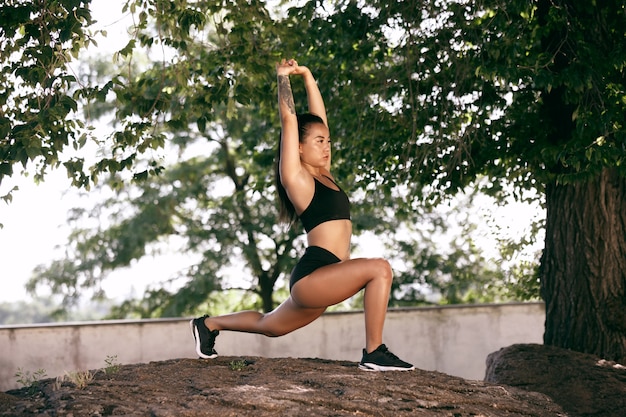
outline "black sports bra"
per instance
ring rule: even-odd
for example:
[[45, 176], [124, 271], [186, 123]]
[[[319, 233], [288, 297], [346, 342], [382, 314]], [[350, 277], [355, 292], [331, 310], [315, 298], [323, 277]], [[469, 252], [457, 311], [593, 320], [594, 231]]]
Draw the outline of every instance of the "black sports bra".
[[[314, 178], [315, 182], [315, 188], [314, 195], [308, 207], [301, 213], [299, 217], [307, 233], [320, 224], [327, 221], [343, 219], [350, 220], [350, 203], [347, 196], [338, 185], [339, 191], [328, 187], [318, 180]], [[330, 177], [329, 179], [336, 185], [337, 185]]]

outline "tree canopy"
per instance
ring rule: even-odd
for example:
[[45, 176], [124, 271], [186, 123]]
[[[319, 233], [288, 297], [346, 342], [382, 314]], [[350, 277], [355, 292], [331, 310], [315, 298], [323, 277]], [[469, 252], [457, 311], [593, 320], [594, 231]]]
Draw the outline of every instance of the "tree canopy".
[[[117, 98], [116, 119], [120, 126], [107, 142], [105, 155], [85, 173], [80, 159], [65, 162], [77, 185], [95, 181], [101, 172], [117, 173], [130, 168], [138, 180], [160, 171], [159, 161], [138, 159], [146, 150], [163, 146], [166, 141], [182, 144], [253, 109], [262, 120], [275, 119], [272, 65], [279, 57], [293, 56], [313, 67], [328, 108], [333, 137], [342, 139], [338, 163], [339, 177], [363, 190], [365, 197], [382, 195], [390, 201], [404, 201], [394, 206], [396, 219], [410, 219], [416, 209], [477, 184], [490, 195], [546, 198], [546, 248], [541, 265], [542, 294], [547, 303], [546, 342], [622, 361], [626, 353], [626, 279], [623, 264], [626, 231], [623, 206], [626, 195], [624, 180], [624, 96], [624, 3], [617, 1], [589, 3], [561, 0], [391, 2], [376, 0], [357, 2], [345, 0], [325, 6], [311, 0], [284, 13], [271, 13], [261, 1], [205, 2], [128, 2], [126, 7], [139, 13], [134, 38], [118, 54], [132, 60], [138, 48], [161, 48], [160, 62], [135, 72], [131, 65], [103, 85], [80, 89], [71, 95], [67, 83], [52, 95], [102, 101], [111, 93]], [[235, 144], [223, 152], [248, 151], [266, 158], [277, 131], [268, 125], [243, 126]], [[31, 114], [26, 103], [4, 122], [3, 167], [12, 165], [24, 146], [20, 134]], [[75, 136], [65, 111], [49, 115], [32, 126], [64, 126], [60, 135], [46, 128], [35, 143], [50, 143], [59, 150]], [[15, 23], [2, 25], [3, 35], [13, 40], [22, 39], [16, 28], [40, 28], [43, 11], [35, 8], [15, 19], [8, 9], [22, 7], [11, 3], [2, 10]], [[89, 24], [84, 2], [58, 2], [61, 16], [80, 16], [79, 26]], [[237, 180], [267, 187], [269, 178], [240, 176], [246, 171], [232, 167]], [[33, 67], [46, 67], [45, 55], [32, 52], [49, 44], [47, 38], [31, 50]], [[4, 66], [5, 82], [23, 76], [15, 63]], [[33, 80], [33, 91], [50, 94], [45, 77]], [[79, 46], [89, 38], [77, 29], [75, 37]], [[43, 166], [57, 161], [34, 154]], [[586, 314], [573, 312], [582, 304]], [[180, 52], [169, 57], [169, 48]]]
[[[126, 7], [138, 14], [132, 40], [118, 52], [118, 69], [105, 62], [90, 61], [80, 78], [93, 89], [115, 96], [92, 95], [84, 107], [92, 117], [113, 110], [118, 127], [105, 146], [106, 155], [126, 155], [126, 148], [116, 142], [137, 121], [164, 140], [166, 152], [178, 155], [175, 163], [162, 170], [155, 160], [145, 161], [138, 152], [127, 157], [98, 160], [91, 172], [107, 171], [102, 185], [117, 191], [115, 195], [96, 207], [74, 210], [71, 220], [76, 226], [65, 251], [65, 258], [40, 266], [28, 287], [33, 291], [42, 286], [64, 296], [64, 304], [71, 305], [81, 293], [92, 287], [101, 296], [100, 285], [108, 273], [146, 255], [156, 244], [170, 236], [182, 236], [187, 240], [182, 250], [201, 254], [200, 262], [173, 278], [172, 289], [154, 288], [141, 300], [127, 302], [116, 311], [117, 315], [138, 314], [151, 317], [180, 315], [202, 306], [211, 292], [231, 287], [222, 277], [228, 268], [238, 268], [241, 276], [252, 278], [246, 288], [258, 295], [263, 310], [270, 311], [275, 304], [272, 294], [294, 264], [303, 241], [297, 239], [299, 231], [276, 228], [272, 170], [278, 135], [274, 64], [285, 51], [301, 50], [300, 41], [290, 36], [303, 17], [293, 13], [278, 26], [261, 3], [241, 8], [230, 5], [200, 13], [203, 7], [154, 4], [145, 10], [130, 2]], [[399, 275], [394, 288], [393, 304], [426, 302], [426, 292], [452, 303], [469, 299], [484, 300], [504, 295], [490, 289], [492, 277], [503, 281], [503, 275], [490, 269], [470, 238], [458, 239], [449, 253], [435, 252], [432, 234], [440, 233], [446, 223], [427, 207], [407, 209], [392, 187], [369, 187], [355, 199], [354, 230], [388, 231], [404, 229], [403, 235], [391, 243], [406, 267]], [[341, 139], [351, 134], [350, 107], [358, 98], [364, 107], [363, 118], [374, 120], [377, 113], [362, 97], [363, 87], [344, 73], [344, 83], [358, 85], [358, 89], [325, 87], [327, 75], [357, 59], [369, 59], [379, 47], [374, 37], [363, 51], [351, 47], [360, 37], [354, 32], [336, 52], [345, 62], [329, 58], [324, 48], [302, 51], [302, 59], [313, 63], [322, 88], [335, 104], [334, 119], [343, 126], [335, 159], [347, 188], [362, 174], [349, 169]], [[299, 12], [313, 15], [330, 30], [349, 31], [349, 23], [335, 18], [329, 21], [309, 5]], [[345, 12], [366, 24], [369, 18], [352, 5]], [[412, 231], [411, 222], [431, 222], [428, 232]], [[136, 172], [141, 163], [160, 171], [160, 175], [148, 175], [149, 170]], [[133, 184], [124, 168], [135, 169]], [[303, 102], [303, 88], [296, 88], [299, 101]], [[303, 36], [313, 35], [314, 25]]]
[[[0, 9], [0, 38], [1, 60], [0, 83], [2, 89], [0, 99], [0, 184], [5, 176], [12, 176], [14, 164], [21, 163], [24, 167], [31, 161], [38, 161], [40, 177], [49, 166], [56, 166], [61, 163], [59, 155], [67, 146], [79, 146], [85, 142], [87, 133], [82, 122], [75, 117], [78, 109], [78, 103], [73, 93], [77, 85], [77, 78], [67, 69], [67, 64], [76, 58], [81, 49], [86, 48], [93, 40], [93, 34], [87, 32], [92, 20], [88, 2], [56, 2], [52, 3], [15, 1], [8, 0]], [[10, 200], [10, 193], [3, 197]]]
[[[127, 69], [101, 85], [81, 83], [67, 64], [94, 41], [89, 1], [65, 1], [44, 7], [38, 2], [8, 1], [1, 9], [2, 73], [2, 176], [11, 175], [13, 164], [34, 161], [42, 171], [63, 162], [77, 185], [86, 185], [103, 172], [115, 172], [132, 167], [140, 178], [151, 172], [137, 168], [137, 156], [149, 149], [162, 147], [166, 138], [157, 127], [165, 124], [179, 129], [194, 122], [201, 133], [214, 120], [211, 112], [199, 114], [193, 104], [222, 103], [231, 114], [243, 106], [272, 96], [272, 74], [268, 69], [280, 55], [298, 56], [303, 62], [314, 61], [321, 87], [333, 113], [336, 133], [345, 143], [343, 157], [355, 162], [361, 180], [385, 179], [384, 186], [390, 191], [402, 178], [420, 180], [409, 190], [421, 196], [424, 183], [430, 193], [439, 190], [456, 192], [482, 174], [491, 180], [485, 188], [493, 193], [504, 190], [503, 184], [515, 183], [519, 190], [540, 188], [548, 181], [567, 182], [590, 177], [605, 167], [623, 169], [623, 59], [621, 25], [625, 13], [620, 2], [604, 2], [601, 8], [565, 2], [491, 1], [457, 2], [393, 3], [372, 0], [360, 5], [347, 0], [325, 8], [311, 2], [289, 9], [287, 16], [273, 17], [262, 2], [198, 3], [127, 2], [124, 9], [138, 13], [134, 36], [117, 56], [130, 58], [137, 47], [180, 51], [185, 58], [173, 63], [164, 51], [158, 65], [142, 73]], [[88, 139], [88, 127], [77, 114], [78, 106], [105, 101], [110, 92], [122, 103], [116, 114], [120, 127], [107, 141], [104, 156], [88, 170], [79, 159], [58, 160], [65, 147], [80, 147]], [[552, 125], [573, 131], [569, 141], [553, 129], [536, 129]], [[172, 120], [170, 106], [175, 99], [186, 108]], [[561, 96], [566, 106], [544, 105]], [[203, 85], [192, 81], [202, 77]]]

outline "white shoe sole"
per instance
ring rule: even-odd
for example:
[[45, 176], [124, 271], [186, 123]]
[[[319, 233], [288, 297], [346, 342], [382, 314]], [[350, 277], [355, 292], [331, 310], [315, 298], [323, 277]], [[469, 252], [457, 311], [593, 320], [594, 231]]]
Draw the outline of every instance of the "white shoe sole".
[[358, 368], [365, 371], [374, 372], [398, 371], [408, 371], [416, 369], [413, 366], [409, 368], [382, 366], [376, 364], [370, 363], [359, 363]]

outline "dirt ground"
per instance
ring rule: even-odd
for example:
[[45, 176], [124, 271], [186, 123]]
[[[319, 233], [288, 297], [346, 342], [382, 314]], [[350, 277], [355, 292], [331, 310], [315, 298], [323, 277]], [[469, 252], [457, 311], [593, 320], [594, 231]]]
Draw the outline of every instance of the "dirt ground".
[[509, 386], [470, 380], [422, 370], [380, 373], [360, 371], [354, 362], [284, 358], [274, 359], [254, 357], [220, 357], [212, 360], [180, 359], [132, 365], [117, 366], [91, 372], [93, 379], [82, 383], [75, 374], [73, 378], [41, 380], [31, 387], [0, 393], [0, 416], [108, 416], [115, 415], [138, 416], [269, 416], [385, 416], [470, 417], [514, 416], [525, 417], [568, 416], [546, 395]]
[[260, 416], [339, 416], [512, 417], [626, 417], [626, 366], [601, 359], [592, 355], [555, 347], [533, 344], [519, 344], [503, 348], [486, 357], [487, 367], [485, 381], [472, 381], [440, 373], [421, 370], [381, 373], [360, 371], [355, 362], [313, 359], [242, 357], [220, 357], [212, 360], [180, 359], [130, 365], [108, 364], [106, 368], [67, 375], [63, 378], [41, 380], [29, 387], [0, 394], [0, 416], [110, 416], [114, 415], [163, 417], [168, 416]]

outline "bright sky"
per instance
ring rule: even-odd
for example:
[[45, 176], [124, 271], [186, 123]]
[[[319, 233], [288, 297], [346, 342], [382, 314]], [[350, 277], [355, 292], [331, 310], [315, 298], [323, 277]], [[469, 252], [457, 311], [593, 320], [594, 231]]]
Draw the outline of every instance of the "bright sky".
[[[9, 204], [0, 201], [0, 221], [4, 226], [0, 231], [0, 274], [2, 285], [0, 293], [0, 301], [16, 301], [28, 299], [24, 286], [37, 265], [49, 263], [52, 259], [61, 257], [69, 231], [66, 222], [68, 209], [81, 205], [77, 190], [71, 188], [63, 168], [50, 173], [42, 184], [36, 185], [32, 179], [16, 175], [12, 178], [6, 179], [0, 188], [1, 196], [16, 184], [20, 189], [13, 194], [13, 202]], [[117, 298], [128, 296], [132, 292], [140, 296], [146, 285], [171, 278], [176, 271], [192, 261], [183, 254], [170, 253], [157, 258], [147, 257], [127, 269], [113, 273], [105, 282], [104, 288], [109, 296]], [[128, 20], [121, 15], [121, 0], [93, 0], [93, 14], [99, 21], [97, 27], [108, 31], [107, 41], [99, 42], [100, 51], [123, 46]], [[535, 208], [519, 204], [513, 204], [498, 211], [499, 224], [513, 234], [528, 226], [537, 212]], [[361, 252], [360, 256], [380, 255], [376, 245], [369, 247], [373, 253]], [[490, 205], [483, 210], [492, 211], [494, 206]], [[98, 196], [89, 197], [96, 200]]]

